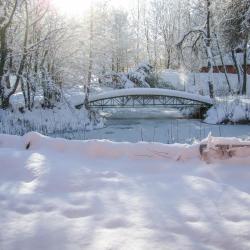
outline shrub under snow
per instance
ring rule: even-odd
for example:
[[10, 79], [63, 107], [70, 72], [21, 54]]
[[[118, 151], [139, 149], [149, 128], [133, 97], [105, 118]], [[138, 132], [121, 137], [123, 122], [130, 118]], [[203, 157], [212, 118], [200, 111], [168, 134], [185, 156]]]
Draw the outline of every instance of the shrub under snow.
[[150, 65], [146, 63], [140, 63], [136, 68], [132, 69], [127, 73], [121, 72], [112, 72], [108, 74], [103, 75], [101, 79], [100, 78], [100, 83], [106, 86], [112, 87], [118, 89], [128, 88], [141, 87], [148, 88], [153, 86], [151, 85], [155, 85], [151, 83], [157, 79], [154, 79], [153, 71], [153, 67]]
[[0, 109], [0, 133], [8, 134], [21, 135], [31, 131], [35, 131], [45, 135], [60, 135], [66, 133], [74, 133], [76, 132], [83, 133], [83, 131], [103, 127], [104, 123], [103, 119], [98, 112], [88, 111], [83, 107], [79, 110], [74, 107], [83, 102], [85, 97], [81, 86], [74, 86], [73, 88], [61, 93], [62, 99], [52, 108], [44, 108], [42, 94], [38, 93], [36, 97], [35, 96], [34, 108], [30, 111], [24, 107], [24, 102], [22, 93], [20, 92], [12, 96], [11, 103], [12, 108], [7, 110]]
[[245, 98], [241, 97], [237, 97], [233, 98], [223, 99], [218, 99], [216, 105], [210, 109], [207, 113], [207, 117], [205, 120], [205, 122], [213, 124], [226, 123], [249, 123], [250, 121], [250, 99]]
[[146, 63], [142, 63], [138, 65], [138, 67], [132, 70], [128, 73], [128, 79], [135, 83], [136, 86], [139, 87], [150, 87], [149, 78], [149, 77], [152, 73], [152, 71], [153, 67], [150, 65]]
[[62, 133], [90, 130], [96, 128], [103, 127], [103, 121], [99, 114], [91, 112], [91, 114], [83, 108], [78, 110], [65, 104], [60, 105], [52, 109], [48, 109], [36, 108], [31, 111], [25, 110], [21, 112], [17, 109], [11, 110], [0, 110], [0, 133], [9, 134], [22, 135], [26, 133], [31, 131], [35, 131], [41, 133], [45, 135], [51, 135], [57, 133], [61, 134]]

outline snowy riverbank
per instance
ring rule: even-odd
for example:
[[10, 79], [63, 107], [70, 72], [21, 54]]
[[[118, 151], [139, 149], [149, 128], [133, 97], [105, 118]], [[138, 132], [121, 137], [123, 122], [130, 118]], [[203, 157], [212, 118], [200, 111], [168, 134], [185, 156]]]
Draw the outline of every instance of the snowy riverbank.
[[52, 109], [42, 107], [42, 96], [40, 95], [36, 96], [34, 107], [32, 111], [25, 109], [23, 104], [24, 102], [22, 93], [18, 93], [12, 96], [11, 103], [11, 108], [6, 110], [0, 109], [0, 133], [18, 135], [23, 135], [31, 131], [35, 131], [46, 135], [50, 135], [58, 133], [76, 132], [77, 131], [92, 130], [98, 128], [102, 128], [104, 125], [104, 119], [99, 116], [98, 112], [94, 113], [95, 112], [90, 113], [83, 107], [79, 110], [74, 107], [85, 99], [82, 87], [78, 86], [67, 90], [62, 93], [63, 97], [62, 101], [56, 104], [56, 106]]
[[[169, 145], [149, 143], [115, 143], [107, 141], [71, 141], [44, 137], [36, 133], [30, 133], [22, 137], [0, 135], [0, 212], [0, 249], [9, 250], [16, 249], [35, 250], [44, 249], [75, 249], [140, 249], [248, 249], [250, 240], [250, 200], [249, 149], [241, 150], [232, 158], [223, 160], [212, 154], [210, 165], [200, 159], [199, 144], [189, 146], [180, 144]], [[210, 146], [220, 143], [244, 143], [235, 138], [221, 139], [211, 138], [207, 141]]]
[[218, 98], [216, 99], [216, 103], [207, 113], [207, 117], [204, 121], [211, 124], [231, 124], [229, 123], [236, 124], [250, 124], [250, 98], [248, 97], [240, 96], [242, 97], [234, 97]]
[[78, 110], [65, 104], [63, 104], [53, 109], [46, 109], [38, 108], [31, 111], [25, 110], [24, 112], [20, 112], [17, 110], [12, 111], [6, 110], [0, 110], [0, 133], [22, 135], [28, 132], [32, 131], [36, 131], [43, 134], [48, 135], [56, 133], [62, 133], [79, 131], [90, 130], [97, 128], [103, 127], [103, 119], [96, 114], [95, 118], [90, 121], [88, 112], [82, 108], [81, 110]]

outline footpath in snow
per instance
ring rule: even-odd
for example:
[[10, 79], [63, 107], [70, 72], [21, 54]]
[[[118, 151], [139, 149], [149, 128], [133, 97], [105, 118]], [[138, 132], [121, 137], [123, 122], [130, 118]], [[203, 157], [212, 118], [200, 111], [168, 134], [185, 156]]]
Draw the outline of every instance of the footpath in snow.
[[4, 135], [0, 135], [0, 250], [43, 250], [77, 250], [88, 249], [101, 250], [134, 249], [138, 250], [165, 249], [212, 249], [229, 249], [236, 250], [250, 249], [250, 149], [246, 148], [239, 150], [214, 152], [214, 144], [248, 144], [236, 139], [227, 139], [209, 138], [202, 143], [208, 143], [209, 151], [200, 158], [200, 144], [190, 146], [177, 144], [169, 145], [150, 143], [115, 143], [107, 141], [70, 141], [45, 137], [35, 133], [29, 133], [22, 137]]

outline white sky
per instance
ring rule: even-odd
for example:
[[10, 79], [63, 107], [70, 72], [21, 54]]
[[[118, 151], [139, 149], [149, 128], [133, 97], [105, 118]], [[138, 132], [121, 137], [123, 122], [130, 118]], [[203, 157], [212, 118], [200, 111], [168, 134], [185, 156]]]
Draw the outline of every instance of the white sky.
[[[69, 16], [75, 16], [80, 15], [90, 7], [91, 1], [95, 2], [95, 0], [51, 0], [52, 3], [55, 7], [57, 9], [61, 12]], [[109, 0], [111, 4], [117, 7], [121, 7], [124, 8], [129, 9], [129, 7], [133, 5], [134, 2], [135, 4], [135, 0]], [[106, 1], [108, 0], [104, 0]]]

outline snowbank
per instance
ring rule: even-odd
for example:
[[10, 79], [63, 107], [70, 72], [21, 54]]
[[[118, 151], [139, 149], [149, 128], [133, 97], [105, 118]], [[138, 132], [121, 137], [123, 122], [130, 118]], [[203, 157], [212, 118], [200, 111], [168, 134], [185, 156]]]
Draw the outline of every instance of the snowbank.
[[14, 147], [18, 149], [27, 149], [36, 151], [43, 150], [52, 150], [57, 152], [70, 153], [82, 155], [82, 154], [91, 157], [120, 158], [118, 157], [142, 157], [146, 156], [155, 158], [162, 157], [173, 159], [184, 159], [199, 158], [199, 144], [193, 146], [180, 144], [176, 144], [170, 145], [158, 143], [151, 143], [141, 142], [136, 144], [127, 142], [120, 143], [103, 140], [80, 141], [74, 140], [69, 141], [65, 139], [47, 137], [35, 132], [30, 132], [21, 137], [9, 135], [0, 135], [0, 147]]
[[36, 131], [43, 134], [48, 135], [59, 133], [74, 132], [78, 131], [91, 130], [96, 128], [100, 128], [104, 126], [104, 122], [102, 118], [97, 114], [95, 115], [94, 119], [90, 119], [89, 114], [83, 107], [79, 110], [65, 103], [61, 103], [63, 104], [58, 104], [58, 106], [52, 109], [44, 109], [40, 107], [35, 108], [31, 111], [27, 110], [19, 111], [17, 107], [12, 110], [0, 110], [0, 133], [9, 134], [13, 134], [22, 135], [28, 132], [32, 131]]
[[43, 108], [42, 107], [43, 98], [40, 89], [35, 97], [34, 106], [31, 112], [30, 110], [24, 108], [24, 100], [23, 95], [21, 92], [14, 94], [11, 98], [11, 108], [8, 110], [4, 110], [0, 109], [0, 133], [22, 135], [31, 131], [35, 131], [47, 135], [70, 133], [82, 133], [87, 130], [91, 130], [104, 127], [104, 119], [100, 116], [98, 112], [89, 112], [82, 107], [81, 110], [75, 109], [75, 105], [84, 102], [85, 96], [84, 91], [84, 87], [76, 84], [76, 86], [62, 90], [62, 99], [53, 109]]
[[[0, 134], [0, 148], [13, 148], [23, 150], [43, 151], [45, 150], [68, 154], [83, 155], [90, 157], [101, 157], [113, 159], [113, 158], [128, 157], [134, 158], [139, 157], [163, 158], [177, 160], [200, 159], [200, 145], [208, 144], [208, 148], [216, 147], [216, 145], [232, 145], [236, 146], [241, 145], [243, 146], [250, 145], [250, 141], [246, 141], [236, 138], [224, 137], [214, 137], [210, 136], [198, 143], [192, 145], [186, 144], [169, 144], [155, 143], [141, 142], [137, 143], [121, 142], [114, 142], [106, 140], [91, 140], [87, 141], [73, 140], [68, 140], [60, 138], [51, 138], [40, 134], [36, 132], [30, 132], [23, 136], [3, 135]], [[248, 154], [244, 155], [248, 157]]]
[[216, 101], [216, 105], [210, 109], [207, 113], [207, 117], [204, 121], [211, 124], [230, 123], [250, 123], [250, 99], [245, 97], [230, 97], [232, 98], [217, 99]]
[[[73, 250], [133, 249], [140, 250], [161, 249], [184, 250], [203, 249], [248, 249], [250, 240], [250, 196], [249, 153], [243, 158], [234, 158], [213, 163], [208, 165], [199, 159], [198, 144], [193, 146], [181, 145], [114, 143], [106, 141], [68, 141], [61, 139], [52, 139], [33, 132], [21, 137], [4, 135], [0, 135], [0, 212], [0, 249], [9, 250], [15, 249], [36, 250], [48, 249]], [[213, 145], [213, 141], [224, 143], [226, 139], [218, 139], [210, 138], [209, 145]], [[232, 143], [238, 143], [238, 139], [230, 139]]]

